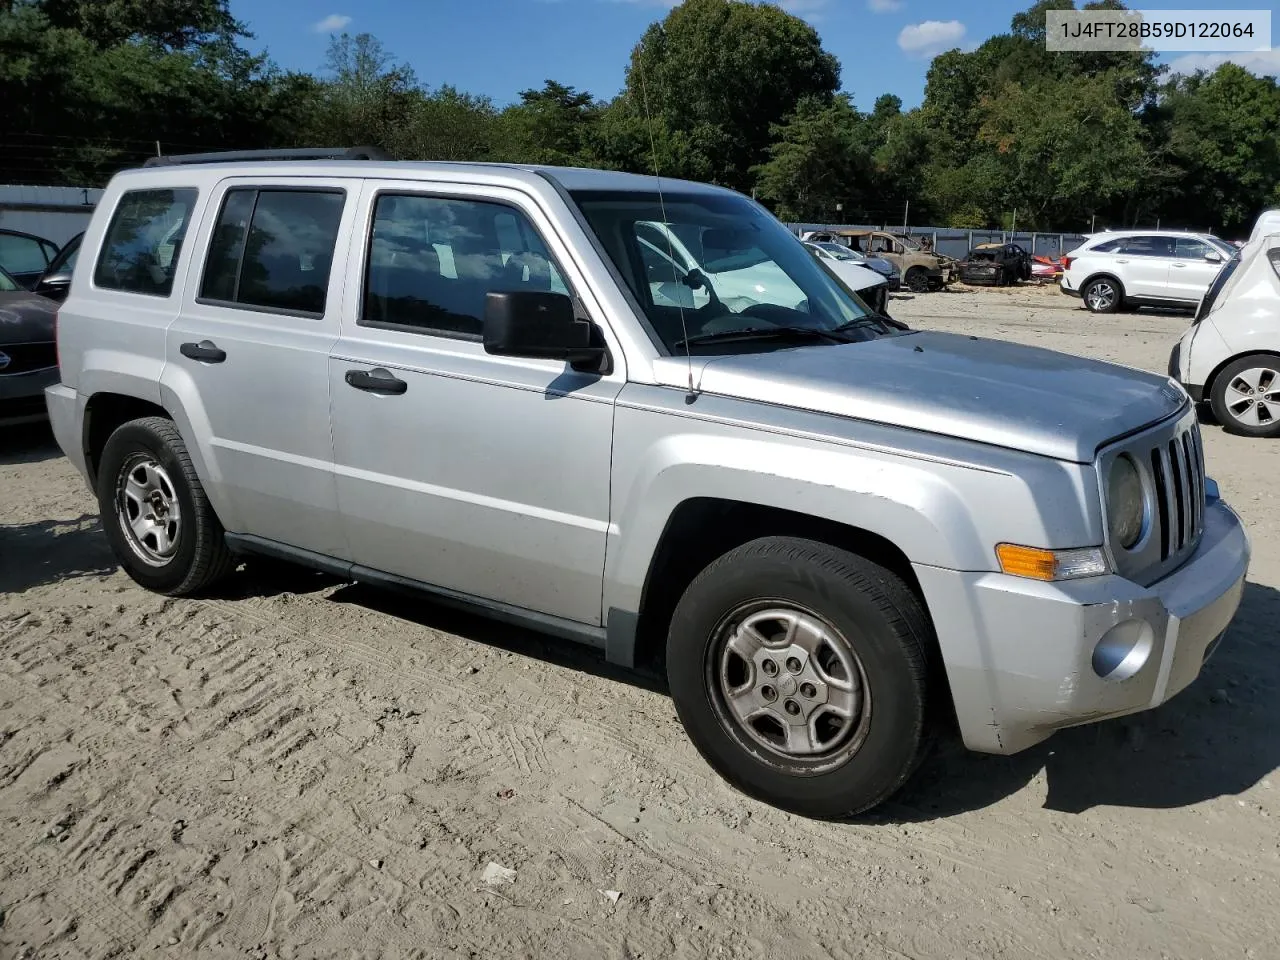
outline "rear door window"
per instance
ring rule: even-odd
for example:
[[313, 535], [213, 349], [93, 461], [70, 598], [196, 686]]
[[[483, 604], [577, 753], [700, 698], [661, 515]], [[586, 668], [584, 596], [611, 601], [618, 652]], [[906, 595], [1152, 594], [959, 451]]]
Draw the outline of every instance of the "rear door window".
[[1125, 240], [1119, 248], [1118, 252], [1128, 256], [1157, 257], [1170, 258], [1174, 256], [1174, 238], [1166, 236], [1143, 235], [1130, 237]]
[[97, 287], [166, 298], [171, 295], [176, 267], [197, 195], [195, 188], [129, 191], [122, 196], [109, 226], [94, 273], [94, 283]]
[[339, 226], [345, 202], [345, 193], [340, 190], [302, 190], [279, 188], [234, 188], [227, 192], [212, 236], [200, 290], [201, 301], [312, 316], [323, 316]]

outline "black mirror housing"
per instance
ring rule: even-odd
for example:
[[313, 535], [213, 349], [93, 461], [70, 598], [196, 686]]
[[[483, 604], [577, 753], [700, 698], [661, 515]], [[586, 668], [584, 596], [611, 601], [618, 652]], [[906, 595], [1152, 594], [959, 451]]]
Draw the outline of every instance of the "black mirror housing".
[[593, 327], [590, 322], [577, 320], [573, 301], [568, 295], [539, 291], [496, 291], [487, 293], [483, 327], [483, 340], [485, 352], [493, 355], [560, 360], [579, 366], [602, 362], [606, 352], [604, 347], [593, 342]]

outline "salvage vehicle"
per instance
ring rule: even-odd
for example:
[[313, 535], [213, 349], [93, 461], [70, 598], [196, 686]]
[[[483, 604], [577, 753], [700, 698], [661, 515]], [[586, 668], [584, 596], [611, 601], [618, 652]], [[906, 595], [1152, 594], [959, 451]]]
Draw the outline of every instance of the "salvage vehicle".
[[54, 323], [57, 304], [26, 289], [0, 267], [0, 427], [43, 420], [46, 416], [45, 387], [58, 382]]
[[[610, 171], [495, 164], [376, 162], [299, 150], [289, 160], [156, 158], [112, 178], [95, 210], [57, 327], [62, 381], [46, 391], [56, 441], [94, 491], [114, 556], [135, 582], [167, 596], [200, 594], [253, 554], [291, 560], [352, 580], [405, 589], [599, 648], [611, 664], [662, 671], [684, 730], [712, 768], [746, 793], [808, 817], [844, 817], [876, 806], [900, 789], [936, 737], [953, 728], [971, 750], [1014, 754], [1066, 727], [1149, 709], [1190, 685], [1227, 630], [1240, 601], [1251, 551], [1243, 525], [1206, 476], [1196, 413], [1186, 393], [1167, 377], [997, 340], [906, 329], [874, 314], [759, 203], [726, 188]], [[683, 272], [668, 274], [679, 239]]]
[[873, 313], [882, 317], [888, 317], [888, 298], [889, 282], [884, 276], [853, 258], [833, 255], [812, 243], [804, 243], [805, 249], [827, 270], [867, 305]]
[[24, 289], [31, 289], [38, 279], [58, 253], [59, 247], [50, 240], [20, 231], [0, 227], [0, 267]]
[[984, 243], [973, 247], [959, 266], [958, 278], [966, 284], [1003, 286], [1012, 285], [1021, 280], [1030, 279], [1032, 274], [1030, 254], [1018, 245], [1011, 243]]
[[891, 292], [901, 289], [901, 276], [896, 266], [887, 260], [877, 257], [869, 257], [843, 244], [833, 241], [806, 241], [806, 246], [818, 257], [823, 260], [849, 264], [867, 268], [880, 274], [887, 280], [887, 289]]
[[955, 263], [952, 259], [924, 249], [912, 238], [883, 231], [837, 228], [805, 235], [805, 239], [834, 241], [846, 245], [865, 256], [885, 259], [895, 266], [909, 289], [918, 293], [941, 289], [955, 277]]
[[1161, 307], [1194, 310], [1224, 263], [1236, 252], [1231, 246], [1215, 236], [1177, 231], [1140, 230], [1094, 234], [1065, 256], [1060, 288], [1064, 294], [1080, 298], [1092, 313], [1112, 313], [1124, 307]]
[[83, 234], [78, 234], [67, 242], [51, 262], [46, 270], [35, 283], [32, 289], [37, 293], [52, 300], [61, 301], [65, 298], [77, 258]]
[[1217, 422], [1228, 432], [1257, 438], [1280, 438], [1280, 233], [1262, 234], [1250, 241], [1225, 264], [1200, 303], [1192, 323], [1171, 352], [1168, 373], [1182, 384], [1194, 401], [1208, 403]]

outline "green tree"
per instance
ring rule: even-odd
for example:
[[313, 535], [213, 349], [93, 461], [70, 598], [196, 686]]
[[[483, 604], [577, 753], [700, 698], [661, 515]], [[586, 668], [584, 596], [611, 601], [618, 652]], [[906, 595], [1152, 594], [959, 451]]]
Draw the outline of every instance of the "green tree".
[[[828, 103], [814, 97], [803, 99], [793, 115], [773, 129], [774, 142], [769, 148], [769, 159], [756, 168], [759, 197], [774, 204], [778, 216], [791, 221], [842, 220], [841, 212], [861, 209], [871, 180], [872, 162], [868, 143], [861, 133], [866, 120], [857, 113], [848, 97], [841, 94]], [[844, 209], [837, 213], [837, 203]]]
[[1166, 219], [1177, 216], [1179, 222], [1209, 228], [1245, 230], [1260, 209], [1280, 202], [1280, 88], [1274, 78], [1254, 76], [1235, 64], [1225, 63], [1211, 73], [1200, 71], [1190, 76], [1174, 77], [1163, 89], [1161, 110], [1167, 121], [1170, 162], [1177, 171], [1178, 203], [1170, 204]]
[[626, 78], [628, 102], [635, 113], [661, 118], [664, 127], [681, 133], [697, 155], [688, 167], [671, 172], [686, 176], [705, 169], [714, 180], [741, 189], [750, 189], [752, 167], [766, 160], [773, 125], [783, 122], [806, 96], [829, 101], [839, 87], [839, 61], [823, 49], [815, 29], [773, 5], [733, 0], [685, 0], [662, 21], [649, 27], [633, 51]]
[[114, 47], [131, 40], [150, 41], [173, 50], [184, 50], [203, 45], [215, 39], [247, 36], [244, 27], [232, 17], [226, 0], [34, 0], [24, 0], [45, 14], [52, 26], [75, 31], [100, 49]]
[[501, 116], [503, 149], [514, 161], [565, 165], [590, 164], [594, 158], [592, 150], [592, 130], [604, 107], [589, 93], [548, 79], [540, 90], [527, 89], [520, 92], [520, 102], [505, 109]]

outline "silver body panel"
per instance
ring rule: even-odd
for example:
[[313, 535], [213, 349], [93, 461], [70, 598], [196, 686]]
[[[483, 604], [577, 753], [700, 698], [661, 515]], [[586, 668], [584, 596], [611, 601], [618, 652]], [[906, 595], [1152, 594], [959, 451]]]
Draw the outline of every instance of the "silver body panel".
[[[976, 749], [1011, 753], [1072, 722], [1152, 706], [1199, 670], [1197, 657], [1235, 611], [1249, 551], [1240, 521], [1219, 502], [1201, 511], [1201, 533], [1163, 567], [1140, 557], [1127, 572], [1067, 583], [1038, 583], [999, 574], [994, 545], [1009, 542], [1056, 549], [1106, 545], [1098, 459], [1184, 422], [1187, 397], [1162, 377], [1013, 344], [919, 332], [865, 343], [794, 348], [753, 355], [684, 358], [664, 355], [564, 191], [584, 187], [651, 190], [652, 180], [631, 175], [489, 164], [233, 163], [122, 173], [109, 186], [91, 225], [60, 323], [63, 381], [46, 392], [57, 441], [83, 473], [85, 406], [102, 390], [161, 404], [179, 426], [218, 515], [238, 543], [257, 544], [391, 584], [412, 584], [605, 647], [612, 660], [631, 663], [635, 624], [663, 531], [683, 503], [705, 497], [806, 513], [876, 534], [896, 545], [912, 565], [934, 622], [965, 743]], [[603, 375], [578, 374], [562, 363], [491, 356], [477, 340], [361, 324], [365, 253], [375, 198], [381, 190], [495, 200], [523, 211], [607, 344], [613, 367]], [[300, 318], [198, 303], [196, 292], [219, 198], [231, 182], [340, 185], [348, 194], [323, 318]], [[160, 183], [200, 189], [171, 298], [146, 298], [96, 289], [90, 280], [105, 225], [123, 190]], [[1141, 619], [1162, 637], [1159, 654], [1131, 680], [1088, 680], [1097, 637], [1125, 617]], [[371, 394], [349, 386], [347, 372], [379, 368], [406, 381], [402, 395]], [[203, 339], [227, 350], [226, 363], [204, 365], [181, 355], [181, 343]]]

